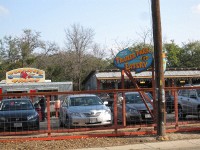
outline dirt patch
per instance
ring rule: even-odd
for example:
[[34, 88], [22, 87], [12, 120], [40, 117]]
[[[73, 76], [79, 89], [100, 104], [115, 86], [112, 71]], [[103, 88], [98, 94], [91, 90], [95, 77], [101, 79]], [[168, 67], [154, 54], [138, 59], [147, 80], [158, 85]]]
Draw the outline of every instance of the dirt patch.
[[[19, 150], [38, 150], [38, 149], [42, 150], [57, 149], [61, 150], [72, 149], [86, 148], [103, 147], [108, 147], [113, 146], [124, 145], [140, 143], [154, 142], [158, 142], [156, 136], [154, 135], [146, 135], [144, 136], [134, 136], [114, 137], [97, 138], [77, 139], [62, 140], [52, 141], [34, 141], [16, 142], [4, 143], [0, 143], [1, 150], [14, 150], [12, 149]], [[185, 132], [181, 133], [170, 133], [166, 135], [171, 141], [187, 139], [196, 139], [200, 138], [200, 132]]]

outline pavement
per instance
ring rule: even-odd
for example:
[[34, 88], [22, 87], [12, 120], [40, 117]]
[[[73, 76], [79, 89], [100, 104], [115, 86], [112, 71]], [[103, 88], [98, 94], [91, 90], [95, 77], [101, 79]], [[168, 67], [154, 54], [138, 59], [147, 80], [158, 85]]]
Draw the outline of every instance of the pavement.
[[147, 143], [136, 144], [126, 145], [119, 146], [107, 147], [103, 147], [103, 146], [99, 148], [91, 148], [75, 149], [78, 150], [200, 150], [200, 139], [189, 139], [191, 140], [186, 140], [168, 141], [163, 141]]

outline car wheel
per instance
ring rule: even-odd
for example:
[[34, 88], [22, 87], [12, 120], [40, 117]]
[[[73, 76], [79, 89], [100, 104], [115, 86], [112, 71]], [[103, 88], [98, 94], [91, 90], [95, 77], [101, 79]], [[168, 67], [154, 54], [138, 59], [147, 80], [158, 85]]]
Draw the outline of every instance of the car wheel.
[[67, 128], [70, 129], [71, 128], [70, 125], [69, 120], [67, 119], [64, 125], [66, 129]]
[[198, 108], [198, 120], [200, 120], [200, 108]]
[[178, 110], [178, 119], [181, 120], [185, 119], [186, 118], [186, 114], [184, 114], [182, 109], [179, 105]]
[[60, 116], [59, 119], [59, 125], [60, 127], [64, 127], [63, 122], [62, 123]]
[[172, 111], [170, 107], [166, 107], [166, 111], [169, 115]]
[[37, 125], [35, 128], [36, 130], [40, 130], [40, 126], [39, 121]]

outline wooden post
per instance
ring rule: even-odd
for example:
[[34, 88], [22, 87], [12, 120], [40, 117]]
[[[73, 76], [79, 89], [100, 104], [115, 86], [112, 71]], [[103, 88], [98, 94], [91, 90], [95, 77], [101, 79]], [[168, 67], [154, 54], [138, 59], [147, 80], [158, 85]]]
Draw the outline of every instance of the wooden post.
[[[122, 119], [123, 123], [123, 126], [126, 126], [126, 105], [125, 100], [126, 102], [125, 96], [123, 91], [122, 95], [123, 99], [122, 104], [122, 111], [123, 121]], [[121, 88], [124, 89], [124, 70], [121, 70], [121, 79], [122, 83]]]
[[155, 70], [156, 88], [158, 92], [157, 98], [158, 96], [157, 115], [158, 115], [157, 122], [157, 132], [158, 140], [163, 140], [167, 139], [166, 134], [165, 128], [166, 122], [165, 100], [165, 93], [164, 89], [165, 85], [164, 74], [163, 55], [162, 44], [161, 23], [160, 10], [160, 0], [152, 0], [152, 12], [153, 28], [153, 32], [154, 48], [154, 52]]

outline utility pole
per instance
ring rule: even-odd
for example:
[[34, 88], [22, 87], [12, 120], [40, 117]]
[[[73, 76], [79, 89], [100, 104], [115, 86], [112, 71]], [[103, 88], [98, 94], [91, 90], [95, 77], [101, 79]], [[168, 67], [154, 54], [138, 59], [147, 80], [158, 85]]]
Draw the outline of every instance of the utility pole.
[[160, 0], [152, 0], [151, 3], [153, 27], [153, 31], [154, 49], [154, 53], [155, 79], [156, 94], [157, 112], [157, 132], [158, 140], [167, 140], [165, 128], [166, 122], [165, 100], [165, 93], [164, 89], [165, 85], [163, 64], [162, 47], [162, 40], [161, 27], [160, 8]]

